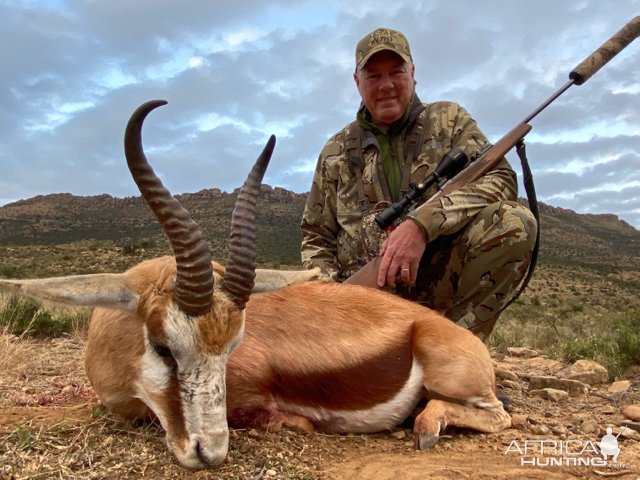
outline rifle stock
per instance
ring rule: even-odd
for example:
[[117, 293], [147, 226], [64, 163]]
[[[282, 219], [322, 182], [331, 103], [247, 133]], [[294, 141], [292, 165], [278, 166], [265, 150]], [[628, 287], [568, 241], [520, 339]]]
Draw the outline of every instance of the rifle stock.
[[524, 123], [520, 123], [503, 137], [486, 152], [470, 164], [444, 185], [442, 189], [429, 199], [426, 203], [432, 202], [475, 181], [484, 175], [497, 165], [506, 154], [510, 150], [520, 142], [532, 129], [531, 125]]
[[346, 283], [374, 288], [378, 288], [377, 283], [377, 276], [382, 257], [378, 256], [371, 260], [342, 283]]

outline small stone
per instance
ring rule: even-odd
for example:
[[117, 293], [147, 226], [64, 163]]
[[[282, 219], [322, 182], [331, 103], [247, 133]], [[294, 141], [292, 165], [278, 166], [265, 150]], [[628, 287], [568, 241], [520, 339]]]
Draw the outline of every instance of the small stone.
[[253, 429], [252, 429], [247, 432], [247, 434], [248, 436], [254, 438], [259, 438], [260, 436], [259, 432], [257, 430]]
[[599, 363], [589, 360], [578, 360], [573, 364], [557, 373], [558, 378], [576, 380], [591, 385], [596, 385], [608, 382], [608, 372], [606, 368]]
[[542, 397], [541, 398], [557, 402], [558, 401], [566, 399], [569, 395], [568, 392], [551, 388], [545, 388], [539, 389], [530, 390], [529, 395]]
[[588, 391], [588, 385], [576, 380], [564, 379], [560, 379], [550, 376], [533, 376], [529, 378], [530, 384], [530, 390], [536, 390], [550, 388], [567, 392], [569, 396], [574, 397], [586, 394]]
[[529, 423], [534, 424], [532, 425], [542, 424], [544, 423], [544, 419], [543, 418], [536, 415], [529, 415], [528, 418]]
[[[526, 360], [525, 362], [527, 370], [530, 372], [541, 372], [539, 373], [535, 373], [535, 375], [545, 375], [554, 374], [563, 368], [563, 364], [559, 361], [546, 358], [539, 357], [535, 357]], [[530, 376], [534, 375], [534, 373], [531, 373]]]
[[618, 413], [618, 409], [615, 407], [611, 405], [606, 405], [602, 407], [601, 412], [604, 414], [610, 415]]
[[525, 347], [508, 347], [507, 350], [508, 354], [513, 357], [526, 358], [531, 358], [536, 357], [540, 354], [536, 351]]
[[391, 433], [391, 436], [396, 439], [401, 440], [405, 439], [406, 437], [406, 433], [404, 430], [401, 430]]
[[272, 477], [276, 477], [277, 475], [277, 471], [272, 469], [270, 469], [266, 471], [267, 476]]
[[628, 439], [636, 441], [640, 441], [640, 433], [634, 430], [627, 428], [622, 430], [621, 429], [620, 436], [626, 439]]
[[511, 416], [512, 422], [512, 427], [519, 430], [524, 430], [527, 428], [528, 420], [526, 415], [519, 414], [515, 414]]
[[547, 392], [546, 393], [545, 389], [531, 389], [533, 390], [529, 390], [528, 393], [531, 396], [536, 396], [547, 399], [546, 398]]
[[556, 425], [551, 427], [551, 432], [559, 436], [566, 435], [568, 432], [567, 428], [563, 426], [559, 425]]
[[491, 349], [490, 352], [492, 360], [494, 367], [497, 363], [497, 361], [503, 361], [505, 357], [505, 355], [497, 350]]
[[[613, 429], [613, 435], [628, 439], [629, 440], [635, 440], [636, 442], [640, 441], [640, 434], [626, 425], [624, 425], [619, 429]], [[606, 433], [604, 428], [600, 428], [600, 437]]]
[[549, 427], [545, 425], [535, 425], [531, 427], [529, 431], [533, 434], [536, 435], [548, 435], [552, 432], [551, 431]]
[[627, 418], [633, 421], [640, 421], [640, 404], [635, 404], [631, 405], [627, 405], [621, 408], [621, 413]]
[[623, 427], [626, 427], [630, 429], [640, 433], [640, 422], [634, 422], [628, 421], [624, 420], [626, 421], [622, 421], [620, 425]]
[[497, 379], [500, 379], [514, 381], [518, 381], [518, 376], [514, 373], [507, 369], [495, 368], [494, 371]]
[[552, 401], [558, 402], [559, 401], [564, 400], [569, 397], [569, 393], [563, 390], [561, 390], [550, 388], [548, 388], [544, 390], [546, 390], [548, 395], [548, 399]]
[[597, 423], [593, 420], [584, 420], [580, 425], [580, 429], [582, 433], [586, 434], [590, 434], [596, 432], [599, 428]]
[[621, 381], [615, 381], [615, 382], [611, 384], [607, 391], [610, 393], [614, 394], [618, 394], [625, 393], [630, 389], [631, 385], [631, 381], [627, 380], [623, 380]]
[[518, 391], [522, 390], [522, 387], [519, 382], [510, 380], [502, 380], [500, 383], [503, 387]]

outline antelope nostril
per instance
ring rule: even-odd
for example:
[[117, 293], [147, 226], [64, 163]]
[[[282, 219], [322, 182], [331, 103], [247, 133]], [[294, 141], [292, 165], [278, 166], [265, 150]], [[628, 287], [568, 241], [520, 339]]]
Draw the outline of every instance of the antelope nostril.
[[197, 440], [194, 445], [194, 452], [198, 459], [201, 463], [210, 467], [216, 466], [220, 464], [225, 460], [226, 456], [226, 450], [223, 452], [214, 452], [207, 449], [206, 444], [205, 446], [201, 440]]
[[195, 442], [195, 450], [196, 454], [201, 461], [206, 464], [208, 464], [209, 463], [206, 458], [202, 449], [202, 445], [200, 441], [199, 440]]

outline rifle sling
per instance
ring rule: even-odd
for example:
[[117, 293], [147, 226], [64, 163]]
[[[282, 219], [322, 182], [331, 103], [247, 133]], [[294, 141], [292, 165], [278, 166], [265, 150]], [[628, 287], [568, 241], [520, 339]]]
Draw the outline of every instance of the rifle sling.
[[527, 271], [517, 291], [501, 309], [490, 318], [467, 328], [476, 335], [488, 335], [492, 330], [500, 314], [516, 300], [517, 300], [527, 286], [534, 272], [538, 256], [540, 240], [540, 224], [538, 204], [531, 170], [526, 155], [526, 148], [522, 138], [516, 145], [516, 151], [521, 162], [523, 177], [523, 181], [530, 209], [536, 221], [537, 227], [535, 243], [532, 250], [530, 262], [527, 268]]
[[524, 141], [520, 140], [516, 146], [516, 151], [520, 160], [523, 174], [523, 182], [529, 205], [529, 208], [533, 215], [536, 221], [536, 237], [534, 246], [532, 251], [529, 265], [526, 273], [518, 290], [514, 295], [502, 308], [499, 313], [503, 311], [517, 299], [523, 292], [527, 286], [534, 272], [537, 263], [540, 241], [540, 223], [538, 203], [532, 174], [526, 154], [526, 147]]

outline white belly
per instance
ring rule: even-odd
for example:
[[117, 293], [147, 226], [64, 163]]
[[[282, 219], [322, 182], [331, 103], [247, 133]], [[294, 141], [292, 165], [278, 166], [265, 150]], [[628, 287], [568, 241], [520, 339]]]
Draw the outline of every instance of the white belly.
[[319, 430], [335, 433], [369, 433], [392, 429], [405, 419], [419, 401], [423, 384], [423, 373], [422, 368], [414, 359], [409, 377], [402, 389], [390, 400], [368, 409], [356, 410], [343, 410], [319, 408], [307, 406], [303, 406], [277, 401], [278, 410], [296, 414], [311, 420]]

